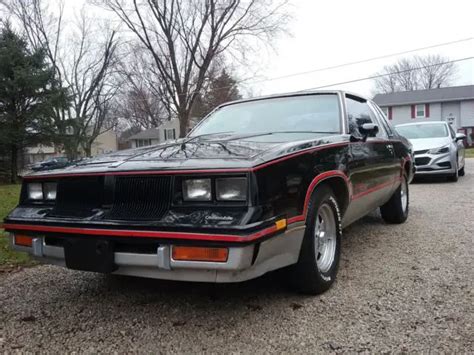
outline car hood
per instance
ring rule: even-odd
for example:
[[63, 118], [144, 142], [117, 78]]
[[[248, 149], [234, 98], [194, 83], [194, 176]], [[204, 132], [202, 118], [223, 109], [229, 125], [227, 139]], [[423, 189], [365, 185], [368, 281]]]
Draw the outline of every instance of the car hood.
[[305, 149], [325, 144], [341, 141], [340, 135], [318, 135], [314, 134], [310, 140], [307, 135], [301, 140], [288, 142], [273, 136], [264, 138], [263, 136], [249, 137], [228, 136], [217, 139], [200, 139], [190, 140], [186, 138], [157, 145], [119, 151], [84, 160], [62, 169], [57, 169], [50, 172], [36, 172], [27, 176], [42, 176], [62, 174], [103, 173], [126, 171], [161, 170], [220, 169], [248, 168], [279, 157]]
[[449, 137], [444, 137], [440, 138], [430, 138], [414, 139], [410, 139], [411, 144], [412, 143], [414, 152], [415, 151], [424, 150], [441, 147], [450, 143], [451, 141]]

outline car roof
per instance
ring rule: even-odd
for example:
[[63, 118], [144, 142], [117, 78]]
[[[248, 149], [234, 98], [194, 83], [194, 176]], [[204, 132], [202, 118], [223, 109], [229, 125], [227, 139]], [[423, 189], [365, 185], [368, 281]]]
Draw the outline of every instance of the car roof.
[[422, 122], [417, 122], [401, 124], [395, 125], [395, 127], [409, 126], [418, 125], [435, 124], [442, 124], [446, 125], [448, 123], [444, 121], [424, 121]]
[[345, 95], [345, 94], [357, 97], [363, 99], [367, 101], [372, 101], [362, 95], [361, 95], [347, 91], [339, 90], [306, 90], [304, 91], [300, 91], [284, 93], [268, 95], [260, 96], [249, 98], [236, 100], [227, 102], [222, 104], [218, 106], [218, 108], [230, 105], [242, 103], [270, 99], [281, 98], [301, 96], [315, 95], [328, 94], [340, 94]]

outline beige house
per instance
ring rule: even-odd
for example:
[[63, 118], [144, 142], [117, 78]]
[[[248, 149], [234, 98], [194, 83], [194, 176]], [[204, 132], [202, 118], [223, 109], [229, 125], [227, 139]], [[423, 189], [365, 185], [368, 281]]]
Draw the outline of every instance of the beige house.
[[97, 136], [97, 137], [92, 144], [91, 151], [91, 156], [95, 156], [116, 151], [118, 150], [118, 138], [116, 132], [113, 130], [109, 130], [104, 132]]

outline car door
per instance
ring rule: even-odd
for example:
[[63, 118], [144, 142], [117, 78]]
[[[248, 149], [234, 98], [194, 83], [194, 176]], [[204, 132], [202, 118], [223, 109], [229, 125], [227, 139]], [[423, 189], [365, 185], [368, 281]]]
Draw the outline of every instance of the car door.
[[[395, 158], [393, 143], [391, 142], [385, 127], [377, 120], [377, 115], [365, 99], [352, 95], [346, 95], [345, 102], [348, 127], [352, 142], [350, 146], [350, 157], [348, 165], [348, 173], [352, 188], [352, 196], [351, 203], [344, 217], [344, 224], [346, 225], [363, 216], [387, 201], [393, 192], [396, 181], [400, 174], [400, 165]], [[359, 128], [365, 123], [375, 123], [378, 127], [378, 132], [364, 140]]]

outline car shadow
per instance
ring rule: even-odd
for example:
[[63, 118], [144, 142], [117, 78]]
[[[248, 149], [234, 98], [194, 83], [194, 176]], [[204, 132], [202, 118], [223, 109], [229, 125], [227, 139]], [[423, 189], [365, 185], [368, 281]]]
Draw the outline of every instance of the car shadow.
[[418, 176], [413, 179], [412, 184], [429, 184], [438, 183], [442, 184], [447, 183], [453, 183], [453, 182], [448, 180], [446, 176], [440, 176], [432, 175], [430, 176]]

